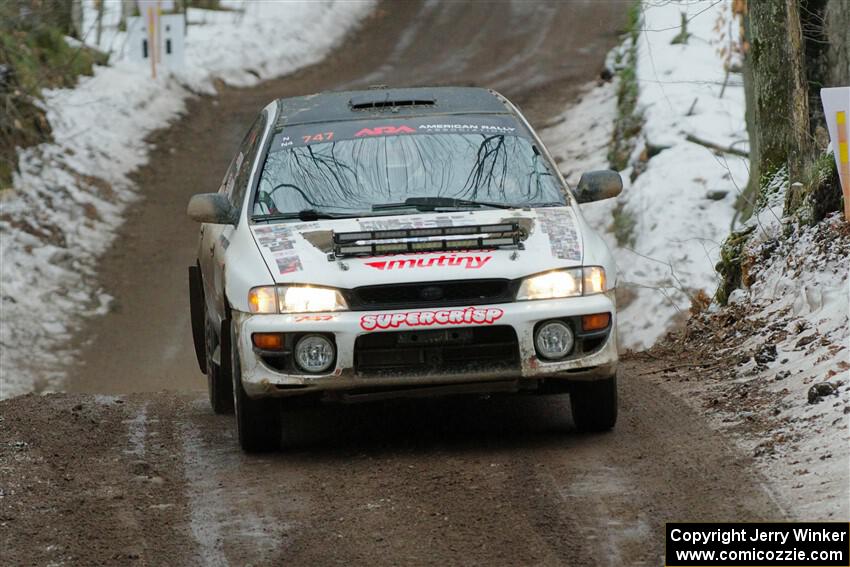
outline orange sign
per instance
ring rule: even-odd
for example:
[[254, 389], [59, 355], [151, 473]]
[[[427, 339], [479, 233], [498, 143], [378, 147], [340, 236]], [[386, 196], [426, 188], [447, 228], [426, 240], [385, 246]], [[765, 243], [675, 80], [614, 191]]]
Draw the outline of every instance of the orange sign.
[[821, 97], [830, 138], [832, 145], [844, 198], [844, 210], [845, 220], [850, 221], [850, 150], [848, 146], [848, 139], [850, 139], [850, 87], [821, 88]]

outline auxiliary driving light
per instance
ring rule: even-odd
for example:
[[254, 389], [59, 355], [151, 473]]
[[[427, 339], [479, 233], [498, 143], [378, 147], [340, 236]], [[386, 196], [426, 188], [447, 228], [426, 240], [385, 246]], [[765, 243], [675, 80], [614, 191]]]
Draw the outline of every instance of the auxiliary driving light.
[[326, 371], [331, 367], [334, 362], [335, 356], [335, 348], [332, 342], [326, 336], [315, 334], [310, 334], [304, 336], [297, 341], [294, 350], [294, 356], [297, 366], [303, 370], [310, 373], [321, 373]]
[[535, 334], [534, 340], [537, 353], [543, 358], [550, 360], [555, 360], [563, 358], [572, 350], [574, 343], [573, 333], [567, 325], [560, 321], [550, 321], [539, 326]]

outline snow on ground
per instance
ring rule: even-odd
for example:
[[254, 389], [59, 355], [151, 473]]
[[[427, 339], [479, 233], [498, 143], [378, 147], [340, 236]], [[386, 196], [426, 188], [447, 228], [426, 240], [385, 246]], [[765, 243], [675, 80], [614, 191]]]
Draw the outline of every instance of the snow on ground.
[[[718, 258], [720, 245], [728, 234], [735, 214], [734, 201], [748, 179], [748, 160], [729, 154], [719, 154], [687, 139], [689, 135], [717, 144], [747, 151], [744, 92], [741, 77], [731, 73], [727, 82], [716, 27], [720, 15], [728, 17], [729, 3], [723, 2], [708, 6], [704, 3], [644, 3], [643, 22], [637, 45], [638, 104], [646, 122], [628, 168], [622, 172], [625, 188], [618, 200], [582, 206], [591, 224], [612, 233], [615, 207], [622, 220], [634, 223], [631, 240], [618, 244], [611, 233], [607, 236], [619, 265], [622, 290], [619, 328], [623, 348], [648, 348], [674, 324], [683, 322], [694, 294], [701, 289], [711, 296], [718, 284], [714, 266]], [[607, 167], [607, 144], [612, 132], [610, 123], [616, 114], [615, 86], [608, 84], [591, 89], [577, 105], [565, 111], [563, 122], [544, 131], [544, 139], [551, 140], [552, 149], [569, 181], [576, 183], [582, 170]], [[688, 43], [672, 45], [671, 40], [680, 32], [681, 13], [688, 15]]]
[[728, 306], [713, 308], [689, 321], [684, 338], [654, 349], [655, 355], [683, 351], [705, 363], [699, 370], [699, 380], [693, 380], [694, 368], [668, 374], [662, 383], [707, 413], [716, 427], [732, 434], [740, 446], [753, 455], [760, 470], [774, 484], [787, 510], [799, 519], [843, 520], [850, 516], [850, 325], [847, 258], [850, 254], [850, 225], [837, 213], [812, 227], [801, 227], [778, 220], [770, 223], [750, 221], [758, 229], [744, 251], [747, 258], [749, 287], [733, 292]]
[[[719, 354], [755, 353], [741, 358], [736, 368], [724, 381], [710, 383], [702, 399], [737, 398], [735, 403], [716, 404], [717, 418], [735, 431], [744, 419], [760, 425], [755, 436], [746, 427], [738, 442], [752, 451], [762, 463], [765, 475], [781, 488], [781, 496], [799, 518], [846, 519], [850, 514], [850, 322], [850, 226], [838, 212], [809, 228], [781, 215], [788, 185], [786, 176], [776, 175], [768, 199], [744, 225], [753, 230], [743, 250], [746, 288], [733, 291], [726, 307], [712, 306], [706, 322], [731, 320], [733, 330]], [[739, 392], [748, 392], [743, 400]]]
[[[71, 355], [58, 350], [82, 317], [105, 312], [111, 298], [93, 287], [96, 258], [108, 248], [125, 207], [135, 198], [136, 190], [127, 175], [146, 162], [149, 147], [145, 140], [152, 131], [161, 128], [183, 111], [186, 99], [198, 92], [214, 94], [214, 80], [244, 87], [319, 61], [373, 8], [374, 1], [239, 2], [227, 0], [232, 11], [190, 10], [184, 69], [151, 80], [148, 67], [126, 60], [126, 34], [115, 29], [117, 3], [108, 3], [100, 46], [112, 53], [112, 66], [95, 68], [94, 77], [83, 77], [75, 88], [44, 91], [44, 102], [55, 142], [19, 151], [20, 174], [15, 177], [13, 189], [0, 197], [0, 398], [55, 388], [63, 378], [63, 358]], [[86, 4], [86, 39], [94, 40], [90, 0]]]
[[753, 310], [751, 318], [770, 322], [767, 332], [748, 337], [743, 347], [763, 354], [767, 368], [761, 367], [755, 357], [740, 367], [743, 382], [754, 381], [756, 385], [779, 398], [774, 407], [753, 408], [758, 411], [774, 413], [775, 422], [755, 450], [767, 461], [766, 474], [780, 485], [792, 487], [789, 499], [800, 517], [850, 518], [850, 360], [850, 319], [848, 315], [848, 258], [850, 254], [850, 225], [837, 214], [813, 227], [797, 231], [788, 239], [782, 236], [783, 227], [777, 223], [773, 237], [747, 251], [750, 256], [769, 260], [754, 265], [750, 273], [754, 281], [748, 289], [733, 299]]
[[[660, 382], [708, 415], [715, 427], [729, 431], [743, 449], [751, 453], [788, 511], [800, 519], [846, 519], [850, 514], [850, 335], [847, 258], [850, 253], [850, 226], [837, 214], [811, 228], [799, 227], [782, 217], [787, 179], [777, 175], [770, 197], [745, 225], [754, 228], [747, 247], [749, 288], [732, 293], [729, 307], [716, 306], [692, 319], [678, 341], [663, 343], [646, 355], [669, 359], [671, 366]], [[687, 139], [688, 135], [721, 146], [747, 150], [741, 77], [732, 73], [724, 90], [725, 72], [715, 39], [719, 14], [729, 25], [728, 2], [719, 3], [698, 14], [707, 4], [645, 3], [638, 47], [639, 105], [646, 121], [629, 168], [622, 172], [625, 188], [619, 199], [581, 206], [590, 223], [603, 232], [617, 259], [623, 289], [619, 322], [623, 347], [642, 348], [653, 344], [688, 313], [691, 295], [701, 288], [711, 297], [718, 283], [714, 267], [734, 217], [734, 200], [747, 181], [748, 160], [726, 153], [719, 154]], [[616, 112], [617, 77], [613, 82], [589, 86], [581, 98], [541, 133], [569, 183], [574, 187], [583, 171], [607, 168], [607, 152]], [[613, 233], [614, 212], [618, 207], [635, 221], [633, 245], [618, 245]], [[686, 45], [669, 44], [680, 31], [681, 13], [687, 13], [689, 38]], [[695, 364], [681, 367], [691, 357]]]

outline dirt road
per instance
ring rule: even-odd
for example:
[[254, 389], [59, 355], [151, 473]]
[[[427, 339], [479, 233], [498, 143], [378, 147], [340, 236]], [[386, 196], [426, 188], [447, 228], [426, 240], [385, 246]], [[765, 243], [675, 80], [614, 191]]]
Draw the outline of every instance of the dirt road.
[[101, 265], [102, 284], [116, 299], [113, 311], [90, 324], [77, 343], [81, 353], [67, 388], [74, 393], [0, 401], [0, 564], [235, 565], [258, 564], [437, 564], [658, 565], [663, 551], [663, 522], [674, 520], [751, 520], [784, 516], [745, 459], [709, 430], [702, 418], [641, 376], [649, 370], [645, 362], [629, 361], [622, 376], [622, 421], [610, 435], [582, 436], [573, 432], [566, 398], [504, 398], [391, 403], [309, 413], [316, 440], [310, 447], [266, 457], [246, 457], [237, 450], [232, 417], [212, 415], [201, 391], [205, 384], [192, 355], [185, 292], [185, 267], [193, 261], [198, 229], [183, 216], [189, 195], [215, 189], [234, 148], [259, 107], [275, 97], [372, 84], [469, 84], [493, 86], [517, 101], [538, 125], [560, 112], [582, 84], [595, 77], [624, 17], [626, 5], [614, 2], [386, 3], [331, 59], [294, 75], [250, 90], [223, 89], [220, 97], [193, 102], [185, 118], [155, 137], [151, 164], [136, 174], [145, 199], [130, 211], [125, 228]]
[[[120, 397], [74, 395], [30, 396], [3, 405], [0, 439], [5, 454], [0, 471], [0, 548], [6, 564], [215, 565], [444, 564], [519, 565], [660, 565], [663, 552], [663, 524], [667, 521], [750, 521], [783, 517], [762, 485], [749, 471], [750, 464], [707, 428], [702, 418], [640, 377], [622, 381], [622, 419], [613, 433], [592, 436], [573, 434], [567, 400], [555, 398], [501, 398], [352, 406], [309, 414], [315, 433], [309, 447], [263, 457], [246, 457], [237, 449], [231, 416], [213, 416], [203, 395], [163, 393]], [[632, 363], [625, 367], [627, 377], [647, 370]]]

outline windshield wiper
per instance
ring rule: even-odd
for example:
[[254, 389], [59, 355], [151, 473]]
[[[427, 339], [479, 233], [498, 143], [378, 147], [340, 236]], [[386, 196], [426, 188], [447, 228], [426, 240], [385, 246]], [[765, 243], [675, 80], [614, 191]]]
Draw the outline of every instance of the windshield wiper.
[[522, 208], [524, 205], [478, 201], [441, 197], [412, 197], [405, 199], [405, 202], [376, 204], [372, 206], [372, 211], [407, 208], [415, 208], [421, 211], [432, 211], [436, 208], [453, 208], [486, 207], [504, 209]]
[[364, 216], [362, 212], [352, 213], [334, 213], [310, 209], [304, 209], [297, 212], [279, 213], [254, 215], [250, 218], [255, 222], [286, 220], [291, 220], [296, 219], [302, 221], [313, 221], [323, 219], [337, 219], [354, 218]]

